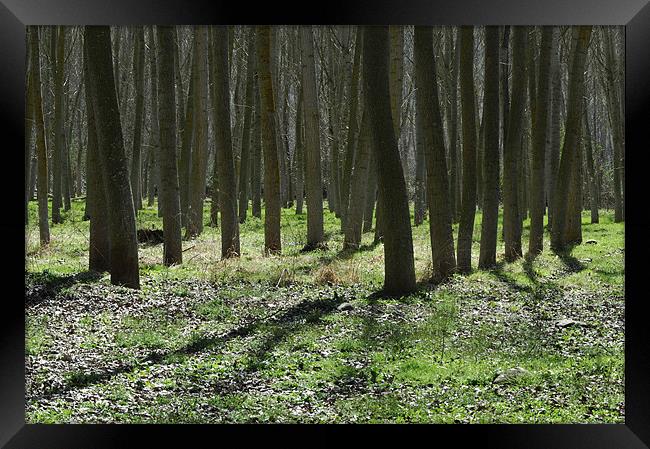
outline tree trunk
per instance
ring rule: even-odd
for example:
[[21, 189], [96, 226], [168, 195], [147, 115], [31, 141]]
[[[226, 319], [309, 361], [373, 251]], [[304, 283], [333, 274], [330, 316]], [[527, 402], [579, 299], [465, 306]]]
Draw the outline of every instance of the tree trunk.
[[387, 26], [367, 26], [363, 32], [363, 51], [364, 55], [363, 72], [365, 106], [369, 117], [372, 138], [371, 142], [377, 158], [379, 185], [383, 205], [390, 204], [391, 213], [384, 216], [385, 223], [384, 244], [385, 270], [384, 292], [391, 295], [407, 294], [416, 289], [413, 249], [407, 193], [403, 172], [394, 168], [400, 165], [400, 159], [392, 121], [390, 106], [390, 93], [388, 71], [388, 50], [389, 38]]
[[295, 131], [295, 138], [296, 140], [294, 156], [295, 159], [294, 166], [296, 185], [296, 214], [303, 214], [304, 182], [304, 154], [303, 131], [303, 98], [302, 87], [299, 86], [298, 102], [297, 105]]
[[181, 216], [183, 226], [187, 228], [188, 224], [190, 179], [193, 140], [195, 131], [194, 128], [194, 102], [196, 86], [195, 81], [198, 75], [198, 59], [196, 49], [196, 40], [193, 41], [192, 49], [190, 78], [188, 81], [188, 89], [186, 105], [185, 106], [183, 127], [181, 131], [181, 148], [179, 160], [179, 188], [180, 194]]
[[[561, 75], [560, 66], [559, 49], [553, 49], [551, 57], [551, 92], [550, 131], [550, 141], [548, 163], [548, 170], [546, 174], [547, 181], [547, 202], [548, 208], [547, 219], [548, 227], [552, 229], [553, 215], [553, 210], [555, 199], [555, 187], [560, 155], [560, 147], [561, 143], [560, 138], [562, 91]], [[559, 43], [559, 28], [554, 26], [554, 41]]]
[[160, 123], [160, 172], [162, 180], [160, 187], [160, 201], [164, 204], [163, 217], [164, 250], [163, 263], [167, 266], [182, 263], [180, 204], [176, 149], [176, 111], [174, 73], [174, 34], [171, 26], [156, 26], [158, 44], [157, 49], [158, 79], [158, 103]]
[[265, 210], [265, 253], [276, 254], [281, 253], [280, 219], [280, 185], [278, 161], [278, 155], [275, 120], [276, 116], [273, 92], [273, 85], [271, 76], [270, 55], [270, 26], [258, 26], [256, 30], [256, 38], [258, 65], [258, 71], [260, 91], [260, 113], [264, 159], [264, 188]]
[[216, 175], [219, 192], [221, 219], [222, 258], [238, 257], [240, 253], [240, 245], [239, 226], [237, 210], [237, 191], [231, 137], [230, 119], [231, 115], [230, 108], [229, 68], [228, 59], [228, 27], [224, 26], [213, 27], [213, 44], [214, 50], [213, 59], [214, 65], [210, 71], [215, 76], [214, 81], [213, 117], [216, 151], [215, 164], [217, 168]]
[[134, 127], [130, 178], [133, 196], [133, 200], [136, 211], [142, 209], [142, 196], [141, 173], [142, 166], [141, 157], [141, 148], [144, 105], [144, 32], [142, 27], [137, 27], [135, 33], [135, 40], [133, 61], [135, 86], [135, 120]]
[[261, 165], [262, 152], [261, 143], [261, 104], [259, 86], [259, 78], [256, 72], [254, 83], [254, 93], [255, 103], [251, 137], [252, 141], [251, 145], [252, 157], [251, 182], [252, 194], [252, 213], [254, 217], [261, 218], [261, 176], [262, 178]]
[[126, 157], [124, 147], [114, 80], [112, 72], [112, 63], [109, 27], [86, 26], [84, 39], [87, 44], [87, 49], [90, 95], [92, 102], [92, 110], [95, 117], [99, 152], [104, 174], [103, 178], [107, 201], [107, 210], [111, 211], [109, 216], [111, 283], [139, 289], [138, 250], [134, 210]]
[[255, 63], [255, 45], [253, 28], [250, 28], [248, 35], [248, 50], [245, 93], [245, 97], [242, 144], [241, 149], [239, 179], [239, 222], [244, 224], [247, 214], [249, 193], [248, 188], [250, 179], [249, 172], [250, 165], [251, 127], [253, 103]]
[[522, 221], [520, 216], [519, 185], [519, 180], [521, 165], [521, 148], [524, 108], [526, 89], [526, 59], [527, 31], [525, 27], [515, 27], [513, 34], [513, 63], [512, 99], [509, 109], [506, 137], [506, 143], [504, 149], [503, 202], [503, 222], [505, 246], [505, 259], [510, 262], [522, 256], [521, 240], [522, 230]]
[[62, 196], [62, 170], [64, 153], [65, 137], [64, 133], [63, 94], [64, 68], [64, 54], [65, 36], [63, 28], [60, 25], [51, 29], [52, 48], [56, 51], [53, 52], [54, 82], [54, 144], [52, 158], [53, 167], [52, 180], [52, 223], [62, 223], [62, 218], [60, 213]]
[[432, 27], [417, 27], [415, 29], [414, 43], [417, 114], [424, 123], [417, 131], [424, 133], [421, 138], [418, 134], [418, 139], [422, 139], [425, 155], [427, 177], [426, 194], [430, 218], [429, 224], [432, 253], [432, 277], [433, 281], [439, 281], [450, 275], [456, 267], [452, 226], [452, 214], [450, 200], [443, 130], [436, 76], [436, 67], [433, 51], [433, 43]]
[[40, 242], [42, 246], [50, 243], [50, 235], [48, 219], [48, 181], [47, 148], [45, 129], [43, 114], [41, 88], [41, 77], [39, 41], [39, 28], [36, 26], [30, 26], [29, 34], [30, 40], [31, 76], [31, 80], [33, 88], [33, 108], [36, 132], [36, 148], [38, 171], [38, 175], [37, 179], [38, 185], [37, 190]]
[[461, 28], [460, 47], [461, 45], [460, 76], [462, 119], [462, 133], [463, 139], [462, 152], [463, 170], [462, 185], [461, 219], [459, 227], [457, 255], [458, 271], [468, 273], [471, 269], [471, 252], [474, 222], [476, 211], [476, 120], [474, 93], [473, 69], [473, 54], [474, 44], [473, 27], [465, 26]]
[[484, 184], [479, 263], [479, 268], [486, 269], [496, 266], [496, 254], [498, 217], [499, 155], [499, 31], [497, 26], [488, 26], [485, 30], [485, 78], [483, 116], [483, 121], [485, 132], [483, 167], [483, 180]]
[[369, 116], [365, 110], [362, 114], [361, 130], [359, 138], [353, 171], [350, 180], [350, 188], [349, 203], [347, 208], [346, 225], [343, 249], [350, 249], [354, 250], [359, 249], [361, 242], [364, 209], [366, 189], [366, 184], [368, 177], [368, 169], [370, 156], [369, 127]]
[[553, 222], [551, 234], [551, 244], [554, 250], [559, 251], [565, 250], [569, 244], [574, 243], [569, 240], [570, 208], [569, 201], [571, 197], [570, 192], [571, 184], [575, 182], [574, 177], [576, 173], [575, 165], [579, 162], [579, 147], [582, 124], [581, 117], [584, 88], [584, 68], [586, 60], [588, 44], [592, 30], [591, 26], [581, 26], [573, 29], [572, 47], [573, 47], [569, 77], [569, 85], [566, 129], [557, 178], [555, 192], [555, 198], [553, 214]]
[[554, 45], [553, 36], [553, 28], [545, 25], [542, 29], [542, 35], [539, 59], [539, 76], [534, 117], [532, 157], [531, 197], [530, 208], [531, 214], [528, 252], [532, 255], [540, 254], [543, 249], [543, 235], [545, 167], [545, 156], [547, 137], [550, 100], [550, 63], [551, 53]]
[[583, 139], [584, 139], [586, 151], [586, 157], [590, 203], [591, 219], [591, 224], [599, 223], [598, 198], [597, 177], [595, 171], [595, 167], [593, 153], [593, 147], [591, 129], [589, 122], [589, 115], [587, 111], [586, 99], [585, 101], [583, 118], [584, 134]]
[[300, 35], [302, 70], [303, 102], [305, 125], [305, 172], [307, 215], [307, 244], [305, 249], [314, 249], [323, 245], [324, 238], [322, 185], [321, 176], [320, 151], [320, 138], [318, 104], [312, 29], [310, 26], [302, 26]]
[[207, 32], [206, 26], [196, 26], [195, 31], [195, 49], [194, 58], [197, 64], [195, 73], [193, 74], [194, 92], [193, 102], [194, 142], [191, 158], [188, 197], [188, 220], [186, 230], [186, 237], [194, 237], [200, 235], [203, 230], [203, 204], [206, 190], [208, 125], [207, 118]]

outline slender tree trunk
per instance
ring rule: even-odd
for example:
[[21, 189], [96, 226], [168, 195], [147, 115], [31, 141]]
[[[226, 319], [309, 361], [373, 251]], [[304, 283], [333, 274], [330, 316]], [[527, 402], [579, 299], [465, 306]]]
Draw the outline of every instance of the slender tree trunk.
[[553, 28], [545, 25], [542, 30], [541, 48], [539, 58], [539, 76], [535, 106], [535, 116], [533, 132], [531, 198], [530, 208], [531, 212], [529, 243], [529, 254], [534, 255], [541, 253], [543, 249], [543, 237], [544, 197], [545, 159], [550, 101], [550, 59], [554, 43], [553, 38]]
[[38, 175], [37, 179], [38, 185], [37, 190], [40, 242], [42, 246], [50, 243], [50, 235], [48, 219], [48, 180], [47, 149], [46, 134], [44, 125], [41, 89], [41, 74], [39, 40], [39, 28], [36, 26], [30, 26], [29, 34], [30, 42], [31, 74], [31, 80], [33, 88], [33, 108], [36, 132], [36, 148], [38, 171]]
[[62, 204], [62, 173], [65, 139], [64, 131], [63, 98], [64, 64], [64, 54], [65, 36], [64, 29], [60, 26], [52, 27], [51, 35], [53, 52], [54, 82], [54, 144], [52, 158], [53, 165], [52, 182], [52, 223], [61, 223], [62, 219], [60, 211]]
[[430, 219], [430, 233], [432, 252], [432, 277], [434, 281], [439, 281], [450, 275], [456, 267], [452, 226], [452, 214], [450, 201], [444, 140], [444, 136], [436, 76], [436, 67], [433, 51], [433, 35], [431, 27], [419, 27], [415, 28], [414, 41], [417, 114], [424, 122], [417, 132], [423, 132], [422, 143], [424, 147], [427, 177], [427, 197]]
[[354, 56], [351, 79], [350, 92], [350, 105], [348, 119], [348, 129], [346, 146], [340, 185], [340, 202], [343, 206], [340, 212], [342, 229], [345, 229], [345, 219], [347, 210], [344, 210], [349, 203], [350, 179], [353, 167], [359, 131], [358, 122], [358, 107], [360, 72], [360, 65], [362, 49], [362, 29], [358, 27], [354, 50]]
[[346, 228], [345, 232], [343, 249], [350, 249], [354, 250], [359, 249], [361, 242], [364, 209], [366, 189], [366, 184], [368, 177], [368, 169], [370, 156], [369, 127], [369, 115], [365, 110], [362, 114], [361, 131], [358, 143], [354, 166], [350, 181], [350, 187], [349, 204], [347, 208]]
[[565, 250], [569, 244], [574, 243], [569, 238], [570, 211], [568, 203], [571, 197], [570, 192], [571, 184], [576, 173], [575, 165], [579, 162], [579, 148], [582, 123], [580, 114], [582, 113], [582, 97], [584, 93], [584, 68], [586, 60], [587, 48], [592, 30], [591, 26], [581, 26], [573, 29], [572, 47], [573, 47], [569, 77], [569, 86], [566, 129], [557, 178], [555, 192], [555, 199], [553, 215], [553, 223], [551, 235], [551, 244], [554, 250], [559, 251]]
[[261, 104], [259, 87], [258, 83], [259, 79], [256, 73], [254, 83], [254, 87], [255, 105], [253, 118], [251, 142], [252, 160], [251, 180], [252, 196], [252, 213], [254, 217], [261, 218], [261, 176], [262, 178], [261, 165], [262, 152], [261, 143]]
[[497, 26], [488, 26], [485, 30], [485, 82], [483, 116], [483, 122], [485, 131], [483, 180], [484, 184], [483, 193], [483, 201], [479, 263], [479, 268], [486, 269], [496, 266], [496, 255], [498, 216], [499, 155], [499, 31]]
[[270, 61], [270, 26], [258, 26], [256, 30], [256, 39], [258, 63], [258, 71], [260, 91], [260, 113], [264, 160], [264, 188], [265, 210], [265, 251], [272, 254], [281, 252], [280, 222], [280, 178], [278, 163], [278, 156], [275, 121], [276, 117]]
[[163, 214], [164, 249], [163, 263], [168, 266], [182, 263], [181, 225], [180, 208], [180, 197], [178, 179], [176, 148], [176, 111], [174, 73], [174, 34], [171, 26], [156, 26], [158, 44], [157, 49], [158, 77], [158, 103], [160, 123], [160, 163], [161, 179], [165, 179], [160, 186], [160, 199], [164, 205]]
[[298, 87], [299, 91], [296, 116], [295, 134], [296, 138], [295, 151], [295, 160], [294, 165], [296, 184], [296, 214], [303, 214], [304, 181], [304, 158], [303, 123], [303, 99], [302, 86]]
[[424, 128], [426, 120], [423, 115], [416, 112], [416, 162], [415, 191], [414, 222], [415, 226], [422, 224], [426, 216], [426, 180], [425, 182], [426, 172], [425, 152], [426, 150], [424, 140]]
[[243, 128], [243, 134], [241, 150], [239, 178], [239, 222], [244, 223], [247, 215], [249, 192], [248, 193], [249, 177], [250, 157], [251, 137], [250, 139], [253, 105], [254, 82], [255, 64], [255, 42], [253, 29], [251, 28], [248, 34], [248, 52], [245, 94], [245, 98]]
[[194, 56], [197, 66], [193, 77], [194, 89], [193, 108], [194, 136], [194, 143], [191, 158], [188, 197], [188, 220], [186, 230], [186, 237], [194, 237], [200, 235], [203, 230], [203, 204], [205, 195], [208, 152], [207, 146], [208, 134], [207, 109], [207, 30], [205, 26], [197, 26], [195, 30], [195, 51]]
[[313, 42], [313, 33], [310, 26], [302, 26], [300, 35], [302, 70], [303, 102], [305, 125], [305, 170], [307, 213], [307, 244], [305, 249], [314, 249], [322, 245], [324, 240], [323, 207], [320, 155], [320, 138], [318, 104]]
[[388, 26], [370, 26], [363, 29], [363, 51], [364, 55], [363, 72], [365, 106], [368, 110], [372, 139], [372, 146], [377, 156], [379, 187], [384, 205], [391, 204], [391, 213], [384, 216], [385, 223], [384, 244], [385, 270], [384, 292], [391, 295], [407, 294], [416, 289], [413, 248], [407, 195], [403, 172], [394, 168], [400, 165], [400, 158], [392, 122], [389, 98], [390, 94], [388, 70], [388, 47], [389, 41]]
[[192, 46], [192, 55], [190, 77], [188, 81], [188, 91], [184, 114], [184, 123], [181, 132], [181, 150], [179, 160], [179, 184], [181, 211], [181, 217], [183, 226], [187, 228], [189, 221], [188, 217], [190, 196], [189, 197], [193, 138], [195, 133], [194, 126], [194, 102], [196, 86], [195, 81], [198, 75], [198, 62], [200, 58], [197, 55], [195, 40]]
[[597, 177], [595, 171], [595, 167], [593, 153], [593, 145], [592, 140], [591, 127], [589, 124], [589, 115], [587, 111], [586, 99], [585, 101], [583, 118], [584, 136], [583, 138], [585, 143], [587, 168], [591, 217], [591, 223], [599, 223], [598, 198]]
[[125, 154], [118, 106], [111, 62], [110, 27], [90, 26], [85, 28], [84, 38], [87, 43], [87, 49], [90, 95], [92, 102], [92, 110], [96, 120], [99, 153], [104, 171], [103, 178], [107, 201], [107, 210], [111, 211], [109, 216], [111, 283], [139, 289], [138, 250], [134, 210], [128, 172], [127, 160]]
[[[553, 210], [555, 199], [555, 189], [556, 179], [560, 156], [560, 138], [562, 89], [559, 54], [559, 49], [553, 49], [551, 57], [551, 93], [550, 132], [550, 140], [548, 164], [548, 169], [546, 176], [548, 183], [548, 196], [547, 200], [548, 210], [548, 215], [547, 219], [548, 227], [552, 229], [553, 215]], [[559, 43], [559, 28], [554, 26], [554, 41]]]
[[133, 135], [133, 141], [130, 178], [133, 196], [133, 200], [136, 211], [142, 209], [141, 162], [141, 151], [142, 131], [144, 112], [144, 32], [142, 27], [137, 27], [135, 31], [135, 40], [133, 61], [135, 86], [135, 119]]
[[460, 44], [461, 48], [460, 75], [462, 116], [463, 154], [463, 182], [461, 210], [461, 219], [459, 228], [457, 256], [459, 272], [469, 272], [471, 268], [471, 251], [473, 236], [474, 221], [476, 212], [476, 119], [474, 94], [473, 67], [473, 55], [474, 43], [473, 26], [464, 26], [461, 30]]
[[505, 259], [510, 262], [522, 256], [521, 240], [522, 230], [522, 221], [520, 216], [519, 191], [519, 181], [522, 153], [521, 149], [524, 107], [526, 91], [526, 57], [527, 31], [525, 27], [515, 27], [513, 34], [513, 63], [512, 100], [510, 104], [504, 153], [503, 199], [504, 205], [503, 220], [505, 247]]
[[231, 139], [230, 119], [231, 115], [230, 108], [229, 70], [228, 59], [228, 27], [224, 26], [213, 27], [214, 36], [213, 40], [214, 52], [213, 58], [214, 66], [210, 69], [214, 77], [214, 104], [213, 113], [215, 133], [216, 156], [215, 160], [217, 168], [216, 172], [219, 192], [221, 219], [222, 258], [238, 257], [240, 253], [240, 245], [239, 226], [237, 210], [237, 191]]
[[370, 150], [370, 157], [368, 175], [366, 196], [366, 201], [364, 213], [363, 233], [372, 231], [373, 213], [375, 206], [377, 187], [376, 159], [374, 154], [374, 150]]

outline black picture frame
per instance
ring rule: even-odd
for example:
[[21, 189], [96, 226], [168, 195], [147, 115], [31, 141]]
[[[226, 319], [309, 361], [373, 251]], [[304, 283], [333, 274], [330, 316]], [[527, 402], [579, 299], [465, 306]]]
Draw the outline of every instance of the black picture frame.
[[[643, 255], [648, 245], [644, 232], [650, 231], [650, 217], [643, 207], [647, 185], [643, 176], [647, 170], [643, 157], [650, 148], [646, 127], [650, 113], [650, 5], [647, 0], [491, 0], [426, 1], [422, 0], [376, 0], [372, 2], [353, 0], [295, 4], [211, 1], [153, 0], [0, 0], [0, 94], [3, 133], [0, 142], [4, 167], [0, 180], [5, 209], [0, 209], [0, 231], [4, 242], [0, 248], [3, 264], [0, 294], [0, 446], [11, 448], [78, 448], [129, 447], [145, 443], [149, 447], [172, 444], [192, 447], [203, 438], [217, 444], [232, 436], [249, 440], [253, 435], [247, 426], [49, 425], [25, 424], [24, 371], [24, 303], [19, 299], [24, 293], [24, 274], [18, 261], [24, 258], [24, 229], [19, 220], [24, 206], [14, 188], [24, 177], [20, 168], [24, 138], [25, 25], [150, 24], [313, 24], [505, 25], [625, 25], [626, 35], [626, 185], [627, 204], [639, 206], [626, 209], [625, 236], [626, 297], [625, 370], [625, 424], [580, 425], [447, 425], [354, 427], [380, 438], [415, 434], [431, 444], [441, 444], [450, 438], [456, 448], [471, 443], [480, 447], [517, 448], [647, 448], [650, 443], [650, 332], [644, 308], [646, 302]], [[259, 426], [254, 433], [287, 444], [310, 445], [315, 440], [296, 437], [295, 428], [287, 429], [282, 426]], [[331, 426], [301, 426], [299, 430], [318, 431], [335, 438], [351, 427]]]

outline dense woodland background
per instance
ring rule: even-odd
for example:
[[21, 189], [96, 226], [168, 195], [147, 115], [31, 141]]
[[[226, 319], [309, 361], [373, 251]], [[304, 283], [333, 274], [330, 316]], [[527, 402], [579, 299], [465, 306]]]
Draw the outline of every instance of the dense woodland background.
[[[599, 208], [614, 208], [617, 222], [624, 217], [623, 33], [615, 27], [343, 27], [68, 27], [30, 27], [29, 34], [25, 160], [25, 199], [39, 198], [40, 243], [49, 242], [48, 222], [61, 222], [61, 209], [69, 211], [71, 198], [86, 195], [86, 216], [91, 219], [90, 269], [110, 270], [116, 282], [138, 287], [136, 213], [157, 197], [159, 214], [164, 218], [165, 264], [182, 263], [181, 231], [188, 239], [203, 232], [202, 204], [211, 199], [210, 225], [222, 227], [222, 257], [239, 256], [239, 223], [245, 222], [250, 201], [254, 217], [265, 211], [265, 249], [280, 253], [280, 208], [307, 209], [307, 250], [326, 244], [323, 228], [323, 199], [340, 220], [346, 248], [359, 249], [361, 233], [374, 227], [375, 241], [385, 241], [387, 293], [411, 292], [415, 285], [408, 203], [414, 202], [416, 227], [430, 213], [434, 279], [471, 269], [471, 246], [476, 208], [484, 210], [479, 267], [495, 265], [498, 204], [503, 204], [505, 256], [510, 261], [522, 255], [521, 229], [524, 218], [531, 217], [530, 255], [543, 249], [543, 216], [548, 215], [554, 249], [581, 242], [580, 211], [589, 208], [596, 223]], [[451, 230], [452, 222], [460, 222], [456, 245]], [[46, 194], [53, 197], [49, 211]]]
[[26, 310], [26, 421], [41, 423], [152, 422], [535, 422], [539, 423], [624, 422], [624, 189], [623, 30], [619, 27], [199, 26], [69, 27], [28, 27], [25, 136]]

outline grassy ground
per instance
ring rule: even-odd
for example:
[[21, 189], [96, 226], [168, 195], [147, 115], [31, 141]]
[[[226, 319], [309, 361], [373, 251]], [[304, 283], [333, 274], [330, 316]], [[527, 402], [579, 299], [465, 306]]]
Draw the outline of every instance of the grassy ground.
[[[602, 211], [600, 224], [589, 224], [588, 213], [583, 216], [583, 236], [586, 243], [558, 256], [548, 249], [548, 234], [544, 253], [533, 261], [521, 260], [511, 264], [500, 263], [496, 269], [454, 277], [440, 286], [427, 285], [430, 251], [427, 222], [413, 230], [419, 292], [403, 299], [381, 299], [371, 295], [382, 287], [383, 247], [371, 245], [372, 233], [364, 234], [362, 251], [343, 254], [339, 222], [330, 212], [324, 217], [329, 249], [303, 254], [307, 217], [283, 209], [282, 224], [283, 256], [263, 257], [263, 221], [250, 217], [241, 228], [242, 258], [220, 262], [220, 230], [208, 226], [201, 237], [184, 243], [184, 265], [170, 268], [162, 267], [162, 245], [140, 245], [141, 292], [111, 286], [106, 275], [87, 273], [88, 222], [82, 221], [83, 203], [75, 201], [63, 224], [52, 226], [52, 243], [39, 250], [35, 202], [31, 204], [26, 267], [26, 405], [27, 423], [107, 422], [466, 422], [479, 423], [622, 422], [624, 418], [623, 362], [624, 322], [624, 230], [609, 211]], [[154, 207], [140, 212], [138, 227], [161, 227]], [[472, 263], [477, 265], [481, 215], [477, 214]], [[336, 309], [343, 301], [353, 304], [351, 310]], [[527, 243], [528, 225], [526, 221], [523, 241]]]

